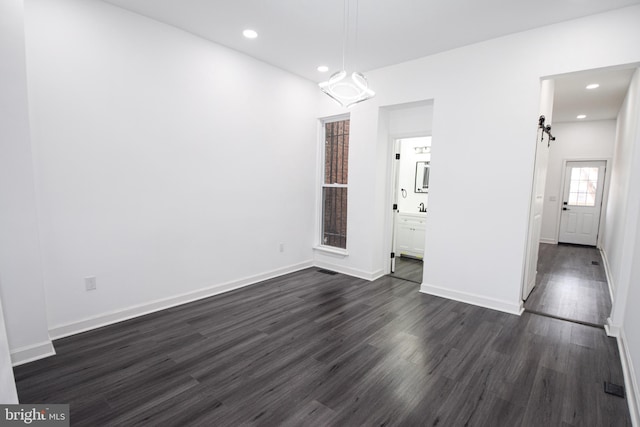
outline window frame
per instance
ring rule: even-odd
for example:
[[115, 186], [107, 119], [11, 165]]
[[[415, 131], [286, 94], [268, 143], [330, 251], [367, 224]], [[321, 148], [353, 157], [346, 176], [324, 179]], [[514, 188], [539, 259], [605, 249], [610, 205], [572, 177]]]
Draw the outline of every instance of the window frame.
[[[349, 171], [348, 160], [347, 161], [347, 184], [329, 184], [325, 183], [325, 171], [326, 151], [325, 147], [326, 139], [326, 124], [346, 120], [350, 120], [350, 114], [343, 114], [319, 119], [318, 124], [318, 142], [317, 193], [316, 202], [317, 206], [316, 225], [316, 242], [314, 250], [342, 256], [348, 256], [349, 238], [348, 240], [349, 232], [349, 182], [348, 175]], [[345, 188], [347, 192], [347, 222], [345, 239], [346, 243], [345, 248], [324, 244], [323, 239], [324, 229], [324, 209], [323, 196], [325, 188]], [[347, 151], [347, 156], [349, 156], [351, 144], [349, 142], [349, 147]], [[348, 135], [351, 136], [351, 122]]]

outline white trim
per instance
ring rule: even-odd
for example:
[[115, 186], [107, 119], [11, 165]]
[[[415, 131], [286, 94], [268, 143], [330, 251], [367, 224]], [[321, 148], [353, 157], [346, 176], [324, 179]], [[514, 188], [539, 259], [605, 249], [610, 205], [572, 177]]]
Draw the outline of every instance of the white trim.
[[370, 272], [327, 262], [323, 261], [316, 261], [314, 265], [317, 267], [333, 271], [350, 276], [362, 279], [369, 281], [373, 281], [385, 275], [384, 270], [382, 269], [376, 271]]
[[79, 321], [53, 326], [49, 331], [52, 338], [57, 339], [105, 326], [177, 306], [227, 292], [248, 286], [283, 275], [302, 270], [313, 266], [312, 260], [259, 274], [183, 294], [162, 299], [91, 317]]
[[606, 334], [610, 337], [617, 338], [619, 337], [621, 332], [621, 328], [618, 326], [613, 324], [612, 318], [608, 317], [604, 326], [604, 327]]
[[31, 345], [18, 348], [11, 350], [11, 356], [12, 364], [14, 367], [51, 356], [56, 354], [53, 344], [51, 340], [41, 342]]
[[631, 356], [628, 349], [626, 336], [624, 330], [620, 330], [620, 335], [617, 339], [618, 346], [625, 383], [626, 397], [628, 404], [631, 420], [633, 426], [640, 426], [640, 409], [638, 397], [640, 396], [640, 389], [639, 389]]
[[603, 265], [607, 281], [609, 293], [610, 294], [611, 302], [613, 305], [614, 298], [614, 294], [613, 290], [614, 288], [613, 283], [613, 278], [611, 274], [610, 264], [605, 250], [604, 248], [600, 248], [601, 257], [603, 261]]
[[324, 153], [325, 149], [324, 138], [325, 127], [322, 119], [318, 119], [317, 126], [317, 137], [316, 160], [316, 171], [315, 194], [315, 205], [314, 228], [314, 240], [315, 246], [319, 246], [322, 242], [322, 222], [323, 218], [322, 207], [322, 185], [324, 182]]
[[[389, 209], [389, 205], [399, 207], [399, 202], [398, 198], [400, 162], [403, 160], [395, 157], [400, 156], [402, 143], [400, 138], [393, 138], [386, 141], [387, 153], [387, 157], [390, 162], [390, 167], [387, 168], [386, 175], [386, 194], [384, 216], [385, 231], [383, 237], [384, 244], [382, 248], [382, 265], [385, 274], [389, 274], [396, 269], [396, 257], [389, 259], [389, 252], [395, 254], [397, 249], [397, 217], [400, 209]], [[386, 251], [385, 248], [390, 248], [390, 251]]]
[[558, 243], [557, 237], [556, 239], [542, 238], [540, 238], [540, 243], [547, 244], [557, 245]]
[[336, 115], [332, 115], [324, 117], [321, 117], [318, 119], [321, 123], [323, 125], [326, 123], [338, 122], [339, 121], [350, 119], [350, 113], [343, 113]]
[[314, 251], [323, 252], [329, 254], [336, 255], [342, 257], [347, 257], [349, 254], [347, 250], [345, 249], [322, 245], [319, 245], [312, 248]]
[[493, 298], [486, 297], [470, 293], [455, 291], [424, 283], [421, 283], [420, 292], [445, 298], [482, 307], [507, 313], [520, 316], [524, 310], [523, 305]]

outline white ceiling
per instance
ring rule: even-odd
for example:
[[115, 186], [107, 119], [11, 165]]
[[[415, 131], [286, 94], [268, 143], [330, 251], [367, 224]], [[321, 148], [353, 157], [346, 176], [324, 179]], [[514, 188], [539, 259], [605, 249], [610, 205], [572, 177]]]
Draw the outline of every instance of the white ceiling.
[[[582, 72], [555, 78], [553, 117], [553, 123], [579, 121], [576, 115], [583, 114], [587, 116], [584, 120], [598, 120], [615, 119], [628, 90], [631, 79], [635, 68], [598, 70]], [[595, 82], [600, 85], [597, 89], [587, 90], [586, 86]]]
[[[358, 71], [367, 71], [501, 36], [567, 20], [640, 3], [640, 0], [393, 0], [361, 0], [359, 4], [357, 56], [351, 48], [347, 56], [347, 68], [352, 68], [353, 59], [356, 55]], [[325, 80], [328, 76], [315, 70], [321, 64], [329, 66], [329, 74], [342, 68], [343, 0], [102, 0], [174, 26], [249, 55], [316, 82]], [[244, 39], [241, 31], [250, 27], [259, 33], [259, 38], [252, 40]], [[355, 37], [350, 37], [350, 45], [355, 45]], [[357, 0], [350, 0], [353, 11]], [[354, 20], [350, 19], [351, 29], [355, 28]]]

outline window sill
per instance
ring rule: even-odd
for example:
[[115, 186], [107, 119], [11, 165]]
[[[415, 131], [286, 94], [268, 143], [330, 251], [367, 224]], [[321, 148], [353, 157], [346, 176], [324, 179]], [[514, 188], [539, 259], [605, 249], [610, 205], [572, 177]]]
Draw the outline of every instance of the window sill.
[[336, 248], [328, 246], [319, 245], [319, 246], [312, 247], [314, 251], [323, 252], [328, 254], [337, 255], [343, 257], [347, 257], [349, 254], [347, 250], [346, 249]]

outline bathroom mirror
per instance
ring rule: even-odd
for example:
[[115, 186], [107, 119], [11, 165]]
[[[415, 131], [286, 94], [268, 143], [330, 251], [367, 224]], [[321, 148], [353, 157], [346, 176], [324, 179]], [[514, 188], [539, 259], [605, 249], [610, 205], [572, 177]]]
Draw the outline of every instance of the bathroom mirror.
[[427, 193], [429, 184], [429, 167], [430, 162], [426, 161], [420, 161], [416, 162], [415, 185], [415, 193]]

